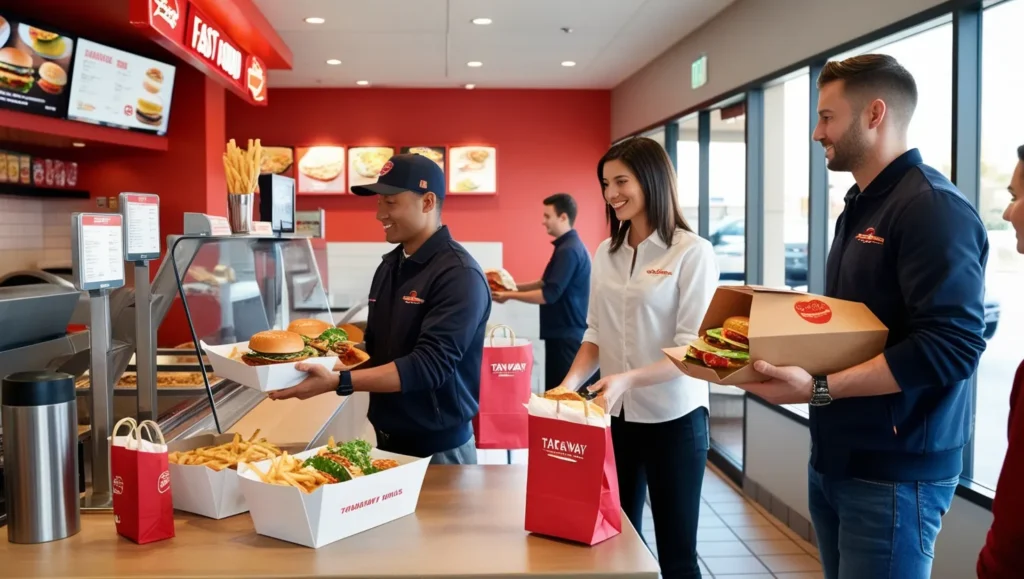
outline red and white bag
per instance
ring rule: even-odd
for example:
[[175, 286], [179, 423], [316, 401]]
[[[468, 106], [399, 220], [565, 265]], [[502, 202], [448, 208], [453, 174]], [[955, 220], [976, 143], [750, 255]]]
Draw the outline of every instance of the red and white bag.
[[533, 396], [529, 405], [529, 453], [525, 528], [527, 532], [593, 545], [618, 535], [622, 528], [622, 517], [610, 423], [607, 417], [591, 413], [588, 404], [563, 403]]
[[[158, 425], [152, 421], [144, 421], [138, 424], [131, 418], [124, 418], [115, 425], [111, 439], [111, 473], [115, 524], [118, 534], [140, 544], [164, 540], [175, 536], [172, 498], [167, 445]], [[131, 428], [126, 436], [117, 436], [123, 424]], [[149, 441], [142, 438], [143, 430], [148, 433]]]
[[[502, 325], [492, 329], [489, 342], [483, 349], [479, 402], [479, 411], [473, 422], [477, 449], [497, 449], [510, 450], [528, 448], [528, 413], [525, 406], [532, 394], [533, 346], [527, 339], [516, 339], [515, 333], [507, 326]], [[495, 332], [504, 329], [510, 337], [503, 342], [495, 343]]]

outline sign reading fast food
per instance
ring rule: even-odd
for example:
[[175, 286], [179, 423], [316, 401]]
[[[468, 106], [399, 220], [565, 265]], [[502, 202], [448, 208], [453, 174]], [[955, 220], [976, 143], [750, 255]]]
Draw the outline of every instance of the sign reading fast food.
[[208, 74], [218, 79], [236, 94], [251, 104], [267, 105], [267, 69], [265, 64], [258, 56], [246, 52], [225, 30], [221, 25], [209, 17], [191, 0], [131, 0], [131, 20], [134, 25], [144, 29], [159, 43], [169, 50]]

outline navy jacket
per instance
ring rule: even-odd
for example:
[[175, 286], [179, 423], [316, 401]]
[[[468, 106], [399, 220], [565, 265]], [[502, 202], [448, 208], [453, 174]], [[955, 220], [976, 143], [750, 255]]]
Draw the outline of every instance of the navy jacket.
[[555, 249], [542, 277], [543, 284], [542, 291], [546, 304], [540, 306], [540, 338], [545, 340], [552, 339], [565, 339], [581, 341], [587, 326], [586, 320], [590, 289], [591, 263], [589, 253], [575, 230], [571, 230], [552, 242]]
[[840, 399], [827, 406], [809, 408], [812, 443], [811, 466], [823, 474], [889, 481], [935, 481], [957, 477], [962, 469], [962, 449], [970, 438], [973, 411], [968, 379], [974, 374], [985, 347], [983, 302], [985, 271], [989, 248], [986, 230], [977, 212], [947, 178], [924, 163], [916, 148], [896, 159], [862, 193], [855, 185], [846, 196], [846, 208], [839, 218], [827, 266], [826, 295], [864, 303], [890, 329], [884, 356], [902, 392], [891, 395]]
[[368, 418], [377, 432], [378, 444], [382, 449], [414, 456], [424, 456], [457, 448], [468, 441], [472, 435], [471, 421], [478, 412], [479, 391], [484, 335], [491, 308], [491, 293], [482, 269], [463, 247], [453, 240], [447, 228], [442, 226], [414, 255], [405, 258], [402, 246], [385, 255], [372, 280], [365, 343], [374, 366], [395, 362], [401, 378], [401, 393], [371, 394]]

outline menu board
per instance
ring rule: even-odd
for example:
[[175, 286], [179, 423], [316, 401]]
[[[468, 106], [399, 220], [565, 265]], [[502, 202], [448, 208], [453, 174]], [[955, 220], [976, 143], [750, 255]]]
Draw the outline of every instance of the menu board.
[[75, 285], [81, 291], [119, 288], [124, 285], [124, 270], [122, 234], [122, 216], [118, 214], [74, 214], [72, 266]]
[[315, 147], [300, 147], [295, 149], [295, 155], [297, 166], [297, 184], [298, 193], [307, 194], [333, 194], [346, 192], [346, 166], [345, 147], [339, 146], [317, 146]]
[[436, 162], [443, 171], [445, 167], [445, 156], [446, 148], [443, 146], [414, 146], [410, 147], [401, 147], [401, 154], [419, 154], [425, 156]]
[[152, 194], [120, 193], [120, 205], [124, 221], [124, 260], [131, 262], [156, 259], [160, 254], [159, 197]]
[[75, 54], [70, 98], [67, 115], [69, 119], [109, 126], [165, 135], [167, 130], [175, 71], [174, 66], [79, 38]]
[[279, 175], [292, 176], [292, 169], [294, 161], [294, 151], [291, 147], [271, 146], [262, 146], [262, 153], [260, 174], [274, 174]]
[[454, 147], [450, 149], [449, 161], [450, 165], [449, 178], [449, 192], [455, 194], [492, 194], [497, 192], [496, 181], [496, 149], [492, 147], [476, 146]]
[[394, 149], [390, 147], [354, 147], [349, 149], [349, 187], [361, 186], [376, 183], [378, 179], [380, 172], [384, 165], [394, 154]]
[[62, 118], [66, 115], [68, 104], [68, 81], [75, 41], [72, 37], [65, 36], [51, 30], [35, 27], [9, 19], [0, 13], [0, 107], [30, 113]]

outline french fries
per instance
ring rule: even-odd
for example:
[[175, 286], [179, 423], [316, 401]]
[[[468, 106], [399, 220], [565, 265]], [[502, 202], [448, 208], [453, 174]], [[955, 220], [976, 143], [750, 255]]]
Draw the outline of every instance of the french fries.
[[306, 493], [311, 493], [321, 486], [331, 481], [324, 474], [311, 467], [302, 467], [303, 462], [286, 452], [270, 463], [269, 470], [266, 474], [252, 464], [247, 464], [260, 478], [262, 482], [275, 485], [296, 487]]
[[[362, 441], [356, 441], [337, 446], [332, 435], [327, 445], [319, 450], [315, 456], [305, 460], [300, 460], [286, 452], [271, 461], [267, 472], [264, 472], [251, 463], [246, 465], [254, 471], [263, 483], [284, 486], [293, 486], [306, 493], [311, 493], [321, 486], [327, 484], [333, 484], [400, 466], [395, 459], [370, 459], [370, 445]], [[346, 453], [354, 456], [352, 460], [342, 454]], [[352, 454], [354, 450], [358, 455]], [[316, 462], [323, 461], [321, 465]]]
[[168, 455], [169, 464], [204, 466], [216, 471], [227, 469], [235, 470], [240, 462], [256, 462], [281, 456], [282, 452], [277, 446], [257, 437], [260, 431], [258, 429], [249, 439], [243, 441], [241, 435], [236, 433], [232, 441], [216, 446], [199, 448], [187, 451], [173, 452]]
[[252, 194], [256, 190], [263, 154], [260, 140], [249, 139], [247, 150], [240, 149], [236, 144], [235, 139], [231, 139], [227, 145], [226, 151], [223, 156], [223, 161], [229, 194]]

